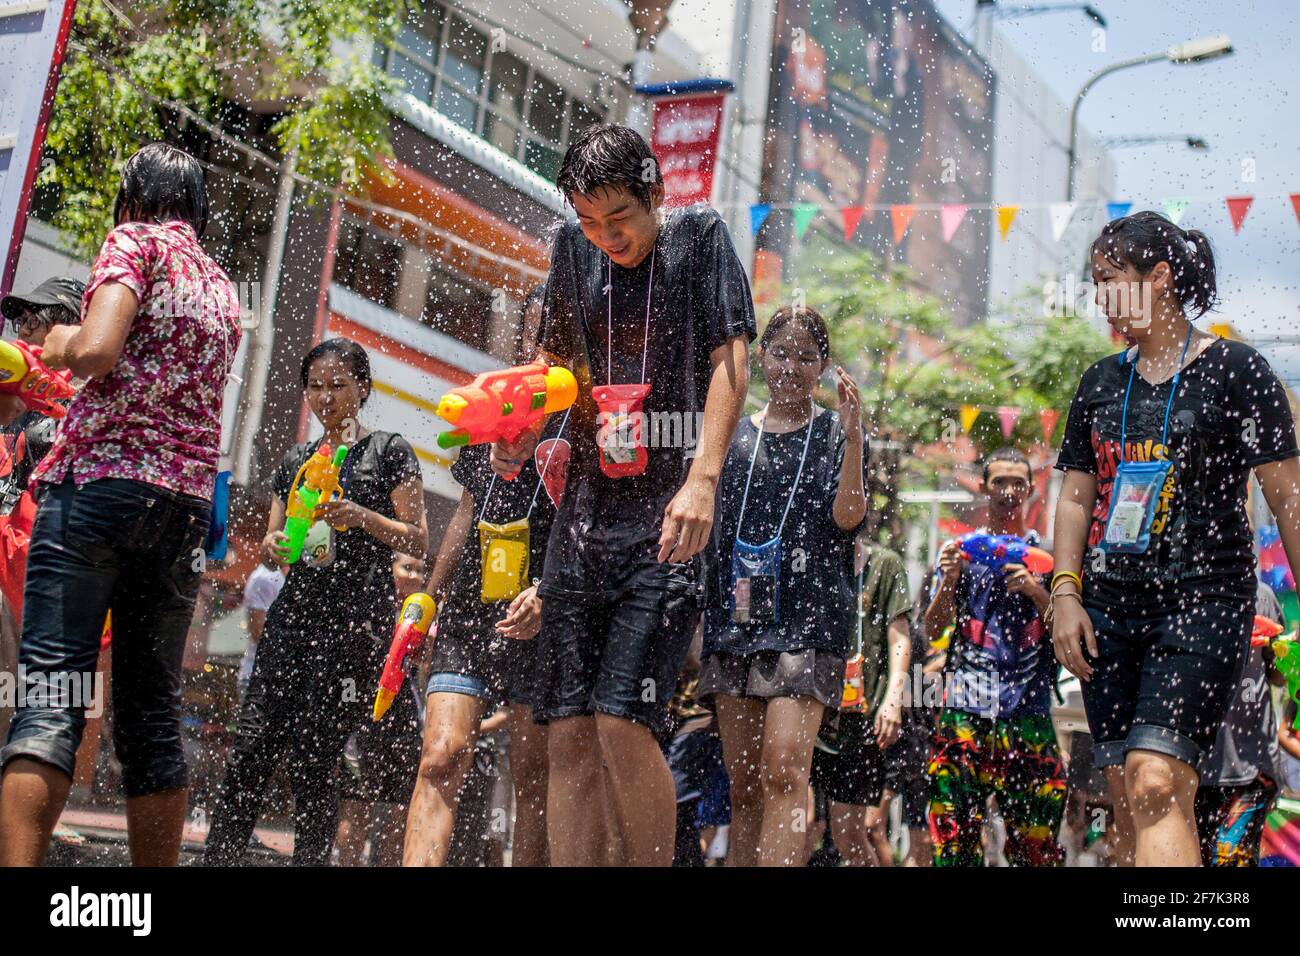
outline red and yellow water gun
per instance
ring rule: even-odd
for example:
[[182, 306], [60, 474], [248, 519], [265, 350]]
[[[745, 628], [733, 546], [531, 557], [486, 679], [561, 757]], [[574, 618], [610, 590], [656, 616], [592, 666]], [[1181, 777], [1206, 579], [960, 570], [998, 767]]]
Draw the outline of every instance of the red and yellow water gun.
[[507, 369], [481, 373], [470, 384], [453, 389], [440, 399], [436, 413], [456, 429], [438, 434], [437, 441], [440, 448], [447, 449], [458, 446], [494, 442], [499, 440], [514, 441], [546, 415], [569, 408], [577, 398], [577, 381], [567, 368], [538, 362]]
[[18, 396], [29, 409], [51, 418], [63, 418], [66, 414], [66, 407], [59, 402], [71, 398], [75, 393], [71, 380], [71, 372], [67, 370], [55, 371], [48, 368], [41, 359], [42, 349], [19, 341], [0, 341], [0, 393]]
[[417, 592], [407, 597], [402, 606], [394, 632], [394, 636], [384, 666], [373, 707], [373, 720], [379, 721], [390, 707], [400, 690], [406, 675], [406, 659], [417, 652], [428, 634], [435, 618], [436, 604], [433, 597], [423, 592]]

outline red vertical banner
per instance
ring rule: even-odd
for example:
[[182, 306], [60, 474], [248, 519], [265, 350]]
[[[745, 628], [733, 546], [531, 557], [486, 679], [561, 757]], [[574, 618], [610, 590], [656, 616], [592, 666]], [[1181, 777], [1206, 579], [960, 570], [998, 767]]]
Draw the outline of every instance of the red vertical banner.
[[711, 202], [714, 169], [723, 116], [724, 93], [663, 98], [655, 100], [651, 142], [652, 149], [659, 162], [664, 181], [666, 205], [676, 206]]

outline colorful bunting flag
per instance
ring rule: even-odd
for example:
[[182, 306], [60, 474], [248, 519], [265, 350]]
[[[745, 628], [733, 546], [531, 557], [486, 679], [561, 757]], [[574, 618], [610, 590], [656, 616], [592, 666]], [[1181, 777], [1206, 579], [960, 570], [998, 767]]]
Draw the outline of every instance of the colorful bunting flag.
[[1176, 225], [1179, 224], [1189, 204], [1187, 200], [1177, 199], [1170, 199], [1162, 202], [1162, 208], [1167, 218]]
[[855, 232], [864, 214], [865, 210], [864, 206], [848, 206], [842, 208], [844, 238], [846, 242], [850, 240]]
[[897, 204], [891, 206], [891, 218], [893, 229], [893, 240], [895, 245], [899, 245], [910, 224], [916, 210], [915, 204]]
[[1060, 202], [1049, 205], [1049, 214], [1053, 241], [1059, 241], [1072, 219], [1077, 203], [1073, 202]]
[[1021, 413], [1021, 409], [1017, 407], [1007, 406], [1001, 406], [997, 409], [999, 417], [1001, 429], [1004, 438], [1009, 439], [1017, 421]]
[[965, 216], [969, 207], [964, 204], [946, 204], [941, 207], [941, 220], [944, 242], [950, 242], [957, 229]]
[[1298, 223], [1300, 223], [1300, 193], [1290, 194], [1290, 198]]
[[1018, 211], [1019, 205], [1003, 205], [997, 207], [997, 220], [1000, 236], [1004, 240], [1005, 240]]
[[755, 204], [750, 207], [751, 219], [751, 233], [756, 236], [759, 230], [771, 212], [771, 204], [763, 203], [765, 204]]
[[960, 416], [963, 432], [968, 432], [980, 414], [980, 407], [976, 405], [962, 405], [960, 408]]
[[1233, 227], [1235, 233], [1239, 233], [1245, 217], [1253, 201], [1254, 196], [1239, 196], [1237, 197], [1226, 197], [1225, 200]]
[[1111, 202], [1106, 204], [1106, 208], [1108, 221], [1112, 221], [1127, 215], [1132, 206], [1132, 202]]
[[793, 208], [792, 213], [795, 235], [796, 239], [801, 239], [806, 232], [812, 220], [816, 215], [819, 209], [818, 205], [811, 203], [798, 203]]
[[1052, 434], [1059, 419], [1060, 413], [1055, 409], [1048, 408], [1040, 410], [1039, 415], [1044, 441], [1050, 443]]

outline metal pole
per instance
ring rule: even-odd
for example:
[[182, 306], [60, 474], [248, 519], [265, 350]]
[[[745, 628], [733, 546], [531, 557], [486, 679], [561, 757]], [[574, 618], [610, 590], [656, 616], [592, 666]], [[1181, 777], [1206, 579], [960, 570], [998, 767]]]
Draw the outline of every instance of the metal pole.
[[1067, 170], [1066, 201], [1074, 200], [1074, 174], [1077, 158], [1078, 112], [1084, 97], [1101, 78], [1124, 69], [1168, 59], [1168, 51], [1159, 52], [1116, 63], [1104, 68], [1091, 76], [1076, 95], [1070, 114], [1069, 146], [1067, 156]]

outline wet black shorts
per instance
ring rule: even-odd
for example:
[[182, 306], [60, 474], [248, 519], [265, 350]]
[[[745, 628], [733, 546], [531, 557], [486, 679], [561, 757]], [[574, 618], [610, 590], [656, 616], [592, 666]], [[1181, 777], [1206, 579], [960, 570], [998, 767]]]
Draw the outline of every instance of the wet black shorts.
[[1229, 705], [1240, 663], [1248, 649], [1254, 614], [1249, 605], [1207, 601], [1157, 613], [1125, 616], [1121, 611], [1088, 607], [1099, 651], [1091, 680], [1082, 682], [1083, 703], [1093, 740], [1096, 766], [1121, 766], [1128, 751], [1137, 749], [1159, 752], [1195, 766], [1213, 741]]
[[420, 709], [413, 682], [406, 681], [388, 711], [377, 723], [368, 717], [360, 724], [345, 750], [339, 773], [339, 797], [343, 800], [404, 804], [409, 801], [415, 787], [422, 746], [422, 731]]
[[699, 618], [695, 564], [658, 564], [656, 539], [646, 538], [620, 551], [586, 555], [585, 579], [600, 581], [604, 591], [576, 592], [542, 582], [543, 605], [541, 631], [537, 640], [536, 681], [534, 686], [533, 717], [538, 724], [567, 717], [604, 713], [636, 721], [662, 738], [668, 731], [667, 708]]
[[[501, 704], [530, 704], [532, 697], [536, 640], [517, 640], [497, 636], [494, 620], [454, 616], [439, 619], [429, 667], [430, 681], [425, 693], [443, 692], [466, 693], [481, 697], [494, 707]], [[471, 678], [470, 682], [448, 679], [448, 675]]]
[[885, 777], [885, 754], [875, 742], [874, 731], [869, 716], [859, 713], [840, 713], [838, 720], [838, 753], [831, 753], [819, 744], [813, 752], [811, 781], [813, 786], [824, 793], [833, 802], [864, 806], [879, 804], [882, 795]]

